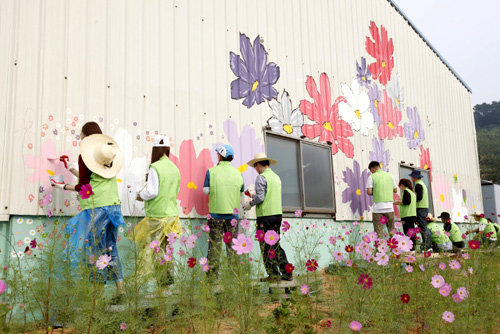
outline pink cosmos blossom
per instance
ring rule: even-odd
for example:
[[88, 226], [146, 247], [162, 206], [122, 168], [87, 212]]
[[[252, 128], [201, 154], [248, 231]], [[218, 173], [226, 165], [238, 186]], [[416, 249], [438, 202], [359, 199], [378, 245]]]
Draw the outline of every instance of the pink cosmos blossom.
[[100, 256], [96, 263], [97, 269], [98, 267], [101, 271], [102, 270], [108, 266], [111, 260], [111, 256], [105, 254]]
[[185, 246], [187, 241], [187, 236], [183, 235], [179, 238], [179, 242], [181, 246]]
[[468, 258], [469, 260], [470, 256], [468, 253], [463, 253], [462, 256], [462, 258], [467, 260]]
[[168, 254], [173, 254], [174, 250], [174, 247], [170, 244], [168, 244], [165, 248], [165, 252]]
[[94, 194], [92, 188], [93, 187], [89, 184], [85, 184], [87, 185], [82, 185], [80, 190], [79, 193], [82, 199], [87, 199]]
[[442, 296], [446, 297], [451, 293], [452, 289], [451, 285], [447, 283], [445, 283], [439, 288], [439, 292]]
[[425, 268], [423, 264], [421, 265], [419, 265], [419, 267], [421, 271], [425, 271]]
[[439, 269], [444, 270], [445, 270], [446, 266], [447, 265], [442, 262], [438, 265]]
[[473, 268], [471, 267], [469, 267], [468, 270], [470, 274], [473, 274]]
[[337, 244], [335, 243], [337, 242], [335, 237], [333, 236], [332, 235], [329, 239], [329, 243], [333, 245]]
[[362, 324], [357, 321], [352, 321], [349, 326], [350, 329], [354, 331], [360, 331], [362, 327]]
[[296, 218], [297, 217], [301, 217], [302, 215], [302, 210], [296, 210], [294, 214]]
[[248, 229], [249, 229], [250, 225], [250, 221], [248, 219], [245, 219], [241, 220], [240, 225], [243, 227], [241, 228]]
[[207, 221], [212, 219], [212, 216], [209, 214], [208, 213], [206, 217]]
[[265, 233], [265, 237], [264, 239], [267, 244], [271, 246], [275, 245], [278, 241], [280, 237], [274, 230], [269, 230]]
[[233, 242], [232, 249], [234, 249], [237, 253], [239, 255], [243, 254], [250, 253], [253, 248], [253, 242], [252, 238], [248, 238], [243, 234], [239, 234], [237, 238], [233, 238]]
[[2, 280], [0, 280], [0, 295], [2, 295], [5, 291], [7, 287], [7, 284]]
[[448, 311], [444, 311], [442, 315], [442, 319], [446, 322], [452, 323], [453, 322], [455, 318], [453, 313]]
[[238, 224], [238, 220], [233, 218], [230, 222], [233, 227], [236, 227]]
[[411, 255], [407, 256], [407, 262], [410, 263], [414, 263], [415, 261], [415, 257]]
[[308, 285], [306, 284], [305, 284], [301, 286], [301, 293], [305, 295], [307, 295], [309, 293], [310, 289]]
[[282, 230], [283, 232], [287, 232], [290, 228], [290, 224], [286, 221], [285, 220], [282, 224]]
[[344, 260], [344, 256], [343, 252], [339, 251], [334, 251], [333, 253], [333, 257], [334, 257], [336, 261], [340, 262]]
[[386, 253], [388, 251], [388, 247], [386, 243], [382, 243], [378, 246], [377, 250], [382, 253]]
[[203, 257], [199, 259], [199, 263], [202, 267], [203, 265], [208, 263], [208, 259], [205, 257]]
[[399, 257], [400, 254], [401, 256], [401, 250], [398, 248], [394, 249], [392, 249], [392, 253], [397, 257]]
[[209, 228], [208, 224], [203, 224], [201, 228], [205, 233], [209, 233], [210, 231], [210, 226]]
[[352, 267], [352, 263], [353, 264], [351, 259], [347, 259], [346, 261], [346, 265], [349, 267]]
[[185, 256], [186, 253], [185, 252], [183, 249], [181, 249], [176, 253], [181, 256]]
[[120, 325], [120, 330], [122, 330], [122, 331], [126, 330], [127, 326], [128, 325], [124, 322], [123, 321]]
[[459, 296], [461, 295], [455, 294], [454, 295], [453, 293], [452, 298], [455, 303], [459, 303], [460, 302], [464, 300]]
[[196, 239], [197, 241], [197, 236], [193, 234], [191, 234], [188, 238], [186, 244], [187, 248], [190, 249], [194, 248], [195, 247]]
[[389, 256], [387, 254], [383, 253], [382, 253], [383, 255], [378, 258], [379, 259], [375, 258], [376, 261], [377, 259], [377, 264], [381, 266], [386, 266], [388, 264], [389, 260]]
[[169, 262], [173, 259], [173, 258], [172, 254], [167, 254], [169, 253], [165, 254], [164, 255], [164, 261]]
[[203, 266], [202, 264], [202, 271], [204, 272], [208, 272], [209, 268], [209, 265], [208, 264], [204, 264]]
[[409, 265], [408, 264], [405, 268], [408, 273], [409, 273], [413, 272], [414, 268], [413, 270], [413, 266]]
[[449, 265], [451, 269], [456, 270], [460, 269], [461, 267], [460, 263], [456, 260], [453, 260], [449, 262]]
[[398, 229], [402, 227], [402, 225], [400, 221], [396, 221], [394, 222], [394, 226], [397, 230]]
[[461, 287], [457, 289], [457, 294], [463, 299], [467, 298], [468, 296], [468, 292], [466, 288], [465, 287]]
[[444, 278], [440, 275], [434, 275], [432, 278], [432, 279], [431, 283], [434, 288], [440, 288], [445, 282]]
[[388, 218], [384, 216], [381, 216], [379, 219], [379, 223], [383, 224], [384, 225], [388, 222]]
[[410, 252], [412, 247], [413, 247], [413, 242], [409, 237], [404, 235], [397, 234], [393, 237], [398, 241], [398, 249], [402, 252]]
[[233, 213], [233, 215], [238, 215], [239, 213], [239, 212], [238, 208], [234, 208]]

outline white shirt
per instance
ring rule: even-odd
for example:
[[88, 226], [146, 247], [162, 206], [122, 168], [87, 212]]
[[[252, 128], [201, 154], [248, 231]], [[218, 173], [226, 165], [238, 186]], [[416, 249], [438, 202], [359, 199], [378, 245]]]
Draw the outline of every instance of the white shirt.
[[[393, 201], [389, 201], [391, 202], [382, 202], [374, 203], [373, 208], [373, 213], [386, 213], [395, 211], [393, 205], [394, 207]], [[368, 189], [373, 188], [373, 182], [372, 175], [369, 175], [368, 180], [367, 178], [366, 188]], [[397, 189], [397, 186], [394, 177], [391, 175], [393, 182], [393, 187]]]
[[159, 187], [159, 180], [158, 175], [153, 167], [150, 167], [148, 176], [148, 180], [146, 186], [141, 190], [139, 194], [142, 199], [145, 200], [150, 200], [154, 198], [158, 195]]

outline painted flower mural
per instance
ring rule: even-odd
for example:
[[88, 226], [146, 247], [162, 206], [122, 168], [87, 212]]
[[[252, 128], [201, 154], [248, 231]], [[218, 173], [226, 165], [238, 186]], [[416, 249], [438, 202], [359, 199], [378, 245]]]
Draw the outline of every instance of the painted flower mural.
[[374, 118], [374, 120], [377, 125], [377, 127], [380, 123], [380, 117], [378, 113], [378, 106], [381, 100], [381, 94], [379, 89], [376, 83], [374, 82], [367, 88], [369, 89], [368, 93], [370, 100], [370, 109], [372, 114]]
[[65, 183], [71, 183], [75, 177], [65, 168], [63, 163], [58, 160], [59, 156], [66, 155], [71, 159], [72, 155], [70, 151], [62, 152], [57, 152], [55, 143], [49, 139], [42, 143], [40, 154], [40, 156], [26, 154], [25, 159], [25, 166], [33, 170], [32, 174], [27, 178], [30, 183], [39, 184], [45, 193], [48, 194], [52, 193], [53, 189], [50, 183], [50, 176], [58, 175], [62, 175]]
[[260, 36], [257, 36], [252, 46], [249, 38], [244, 34], [240, 34], [240, 49], [243, 59], [237, 54], [230, 52], [230, 67], [237, 79], [231, 82], [231, 99], [240, 99], [244, 98], [243, 104], [248, 108], [252, 107], [255, 103], [259, 104], [265, 101], [265, 99], [270, 100], [276, 98], [278, 94], [276, 90], [273, 86], [277, 81], [280, 75], [279, 67], [273, 62], [267, 64], [267, 54], [265, 48], [261, 43]]
[[399, 125], [402, 118], [402, 114], [398, 109], [394, 107], [391, 100], [388, 96], [386, 91], [384, 89], [383, 96], [383, 102], [378, 103], [378, 113], [380, 117], [380, 122], [378, 130], [379, 138], [392, 140], [397, 136], [403, 136], [403, 127]]
[[[400, 216], [399, 206], [397, 205], [393, 205], [395, 216], [399, 218]], [[401, 196], [400, 198], [399, 194], [395, 193], [393, 195], [393, 199], [396, 203], [396, 201], [400, 201], [401, 200]]]
[[465, 200], [463, 196], [463, 192], [461, 190], [457, 189], [452, 189], [452, 197], [453, 207], [451, 213], [452, 221], [459, 222], [467, 220], [463, 217], [468, 215], [468, 210], [466, 206], [463, 204], [465, 204]]
[[445, 179], [445, 177], [437, 175], [434, 180], [432, 186], [432, 190], [434, 201], [439, 207], [445, 211], [449, 211], [453, 207], [453, 203], [451, 199], [451, 189], [450, 182]]
[[424, 148], [422, 144], [420, 147], [421, 154], [420, 152], [419, 158], [420, 162], [420, 168], [422, 168], [429, 171], [430, 178], [431, 182], [433, 180], [432, 171], [432, 163], [430, 157], [430, 153], [429, 148], [425, 149]]
[[417, 149], [417, 148], [425, 138], [425, 135], [421, 120], [416, 107], [411, 108], [407, 106], [407, 114], [409, 122], [404, 124], [404, 135], [408, 142], [408, 147], [411, 149]]
[[206, 171], [213, 166], [213, 163], [208, 149], [202, 149], [198, 156], [194, 147], [193, 140], [186, 140], [181, 143], [179, 151], [179, 159], [171, 154], [170, 157], [171, 161], [179, 168], [181, 175], [180, 188], [178, 197], [180, 200], [180, 205], [184, 214], [189, 214], [194, 207], [199, 215], [204, 215], [208, 214], [208, 197], [203, 192], [203, 187]]
[[[264, 152], [265, 148], [261, 139], [256, 136], [255, 129], [248, 124], [244, 125], [240, 132], [236, 122], [232, 120], [226, 120], [223, 124], [223, 126], [225, 137], [234, 150], [235, 154], [233, 161], [231, 162], [233, 167], [237, 168], [242, 174], [245, 187], [247, 187], [255, 182], [257, 174], [254, 168], [249, 168], [247, 162], [253, 158], [256, 153]], [[217, 155], [214, 149], [221, 146], [224, 143], [216, 143], [210, 151], [214, 165], [217, 163]]]
[[352, 89], [346, 84], [341, 84], [341, 88], [346, 102], [342, 101], [338, 103], [339, 116], [345, 121], [350, 124], [352, 129], [356, 131], [360, 131], [363, 135], [367, 136], [369, 130], [374, 128], [374, 121], [373, 116], [370, 111], [370, 100], [368, 94], [360, 89], [361, 87], [356, 79], [352, 79]]
[[403, 106], [404, 95], [402, 87], [400, 85], [400, 79], [398, 74], [395, 74], [392, 79], [388, 84], [386, 87], [387, 93], [388, 91], [388, 96], [392, 99], [393, 105], [400, 110], [402, 110]]
[[320, 77], [320, 90], [319, 92], [315, 81], [311, 76], [307, 76], [306, 87], [308, 93], [315, 102], [310, 102], [306, 100], [300, 101], [300, 111], [317, 124], [306, 124], [302, 127], [302, 131], [306, 137], [313, 139], [319, 136], [319, 141], [331, 143], [333, 155], [337, 153], [339, 149], [349, 158], [352, 158], [354, 154], [354, 147], [352, 143], [348, 138], [354, 135], [349, 124], [339, 118], [338, 103], [347, 101], [342, 97], [337, 98], [332, 106], [331, 95], [330, 81], [326, 73], [322, 73]]
[[366, 182], [370, 172], [366, 169], [362, 171], [358, 162], [354, 160], [353, 163], [353, 169], [347, 168], [343, 173], [343, 180], [348, 186], [342, 193], [342, 200], [344, 204], [350, 202], [350, 207], [353, 213], [354, 214], [358, 213], [361, 217], [365, 211], [369, 210], [373, 202], [372, 198], [366, 194]]
[[296, 137], [302, 136], [302, 127], [304, 122], [303, 115], [298, 108], [292, 110], [292, 102], [288, 93], [285, 89], [281, 96], [281, 103], [276, 99], [271, 99], [268, 103], [273, 115], [267, 122], [272, 131], [277, 133], [295, 136]]
[[378, 140], [377, 138], [373, 138], [372, 141], [373, 149], [374, 150], [369, 152], [369, 157], [370, 161], [377, 161], [380, 163], [383, 170], [388, 171], [388, 169], [390, 158], [390, 151], [385, 149], [385, 144], [383, 140]]
[[357, 72], [356, 77], [360, 85], [365, 87], [369, 87], [371, 83], [371, 74], [369, 71], [366, 63], [366, 59], [363, 57], [361, 57], [361, 64], [360, 66], [356, 60], [356, 66]]
[[387, 31], [384, 26], [380, 25], [380, 30], [372, 20], [370, 26], [371, 39], [367, 35], [365, 43], [366, 52], [377, 60], [368, 67], [373, 79], [378, 79], [382, 85], [386, 85], [391, 80], [391, 72], [394, 66], [394, 60], [393, 56], [394, 48], [392, 37], [389, 40]]

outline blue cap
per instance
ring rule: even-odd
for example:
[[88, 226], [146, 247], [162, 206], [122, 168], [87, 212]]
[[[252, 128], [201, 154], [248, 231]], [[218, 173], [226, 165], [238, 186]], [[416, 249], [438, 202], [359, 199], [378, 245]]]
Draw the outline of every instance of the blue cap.
[[419, 170], [413, 170], [411, 174], [409, 175], [410, 177], [419, 178], [419, 179], [423, 178], [423, 176]]
[[228, 158], [229, 156], [233, 156], [234, 158], [234, 150], [232, 146], [228, 145], [224, 145], [215, 150], [217, 151], [216, 152], [220, 154], [223, 158]]

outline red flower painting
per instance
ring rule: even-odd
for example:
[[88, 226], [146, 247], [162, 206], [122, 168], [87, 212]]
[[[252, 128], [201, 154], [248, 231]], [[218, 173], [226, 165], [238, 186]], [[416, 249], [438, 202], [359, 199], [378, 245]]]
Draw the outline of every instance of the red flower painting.
[[422, 144], [420, 147], [420, 150], [421, 152], [419, 156], [420, 160], [420, 168], [427, 170], [429, 170], [430, 181], [432, 181], [433, 180], [432, 175], [432, 163], [430, 159], [430, 155], [429, 148], [425, 149], [424, 148]]
[[402, 113], [397, 108], [393, 106], [392, 100], [388, 97], [387, 93], [384, 89], [383, 96], [383, 101], [379, 102], [378, 107], [378, 114], [380, 118], [380, 123], [378, 129], [379, 138], [382, 140], [386, 139], [392, 140], [398, 136], [403, 137], [403, 128], [400, 124], [402, 117]]
[[303, 100], [300, 103], [300, 111], [310, 119], [317, 123], [312, 125], [308, 124], [303, 125], [302, 130], [304, 135], [311, 139], [318, 137], [320, 142], [326, 142], [331, 143], [333, 155], [337, 153], [339, 149], [349, 158], [352, 158], [354, 154], [354, 147], [352, 143], [348, 138], [354, 135], [350, 125], [339, 118], [338, 103], [347, 101], [342, 97], [338, 97], [332, 105], [331, 98], [331, 94], [330, 81], [326, 73], [322, 73], [320, 77], [320, 88], [319, 92], [315, 81], [311, 76], [307, 76], [306, 87], [308, 93], [314, 102]]
[[371, 63], [368, 68], [374, 80], [378, 79], [382, 85], [386, 85], [391, 80], [391, 72], [394, 67], [394, 60], [393, 55], [394, 51], [394, 47], [392, 38], [388, 38], [388, 33], [384, 26], [380, 25], [380, 30], [372, 20], [370, 26], [370, 31], [372, 39], [368, 36], [366, 37], [365, 48], [369, 55], [376, 59], [375, 63]]
[[213, 164], [210, 153], [208, 149], [204, 149], [197, 155], [192, 140], [186, 140], [181, 143], [179, 153], [179, 159], [171, 154], [170, 159], [179, 169], [181, 174], [180, 187], [178, 197], [184, 214], [189, 214], [195, 208], [197, 213], [204, 216], [208, 214], [208, 197], [203, 192], [203, 186], [205, 177], [207, 170], [213, 166]]

